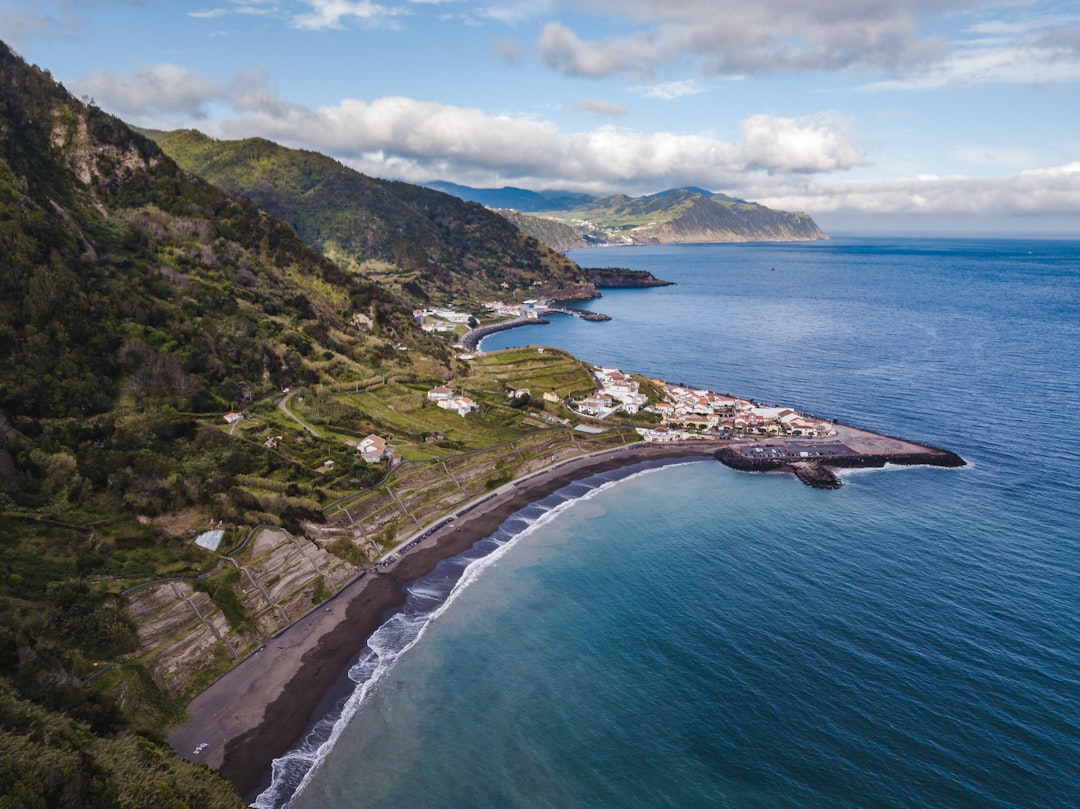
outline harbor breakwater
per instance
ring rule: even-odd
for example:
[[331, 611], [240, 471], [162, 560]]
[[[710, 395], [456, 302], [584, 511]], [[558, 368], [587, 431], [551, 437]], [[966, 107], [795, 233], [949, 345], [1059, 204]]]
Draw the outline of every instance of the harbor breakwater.
[[843, 483], [835, 473], [836, 469], [881, 468], [887, 465], [912, 466], [920, 465], [953, 468], [963, 467], [967, 464], [960, 456], [950, 451], [928, 446], [915, 451], [879, 452], [857, 452], [841, 443], [817, 444], [818, 455], [811, 456], [801, 443], [794, 446], [790, 442], [773, 441], [769, 443], [723, 447], [713, 454], [716, 459], [730, 468], [740, 471], [767, 472], [792, 472], [803, 482], [815, 488], [832, 489], [839, 488]]

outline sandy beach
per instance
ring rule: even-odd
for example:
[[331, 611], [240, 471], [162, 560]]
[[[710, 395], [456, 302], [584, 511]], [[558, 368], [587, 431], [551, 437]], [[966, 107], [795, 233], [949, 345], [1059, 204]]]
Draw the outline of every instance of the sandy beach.
[[671, 445], [637, 445], [578, 458], [504, 486], [459, 517], [423, 539], [391, 563], [353, 581], [331, 599], [276, 636], [193, 699], [188, 706], [189, 720], [169, 733], [169, 742], [181, 756], [219, 770], [250, 801], [268, 783], [272, 760], [292, 748], [310, 726], [326, 713], [335, 700], [352, 690], [345, 671], [362, 650], [368, 638], [404, 600], [404, 585], [431, 571], [440, 560], [454, 556], [495, 532], [504, 520], [517, 511], [572, 482], [602, 472], [656, 460], [710, 459], [717, 448], [715, 443]]

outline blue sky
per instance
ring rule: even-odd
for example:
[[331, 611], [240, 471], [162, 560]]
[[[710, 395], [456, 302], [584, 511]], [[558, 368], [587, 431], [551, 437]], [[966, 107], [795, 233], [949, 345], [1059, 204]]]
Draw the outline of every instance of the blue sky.
[[372, 176], [420, 182], [442, 179], [480, 187], [513, 186], [638, 195], [690, 184], [810, 215], [828, 232], [1080, 233], [1080, 4], [1034, 0], [584, 0], [493, 0], [487, 5], [461, 0], [212, 0], [206, 3], [104, 0], [0, 1], [0, 37], [28, 61], [47, 69], [70, 90], [133, 124], [166, 129], [193, 127], [219, 138], [265, 137], [285, 145], [320, 151]]

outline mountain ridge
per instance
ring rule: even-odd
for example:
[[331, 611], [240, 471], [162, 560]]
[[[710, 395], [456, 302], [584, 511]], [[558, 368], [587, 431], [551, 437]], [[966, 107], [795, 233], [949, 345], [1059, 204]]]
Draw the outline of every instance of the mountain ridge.
[[809, 215], [799, 212], [778, 211], [759, 204], [692, 186], [670, 189], [639, 197], [618, 194], [604, 197], [558, 192], [533, 192], [511, 187], [499, 189], [478, 189], [441, 182], [428, 184], [496, 209], [524, 231], [560, 249], [609, 244], [669, 244], [723, 242], [820, 240], [828, 239]]
[[503, 217], [475, 203], [420, 186], [368, 177], [321, 153], [288, 148], [260, 138], [232, 141], [215, 139], [194, 130], [146, 132], [184, 168], [232, 192], [245, 195], [266, 210], [289, 223], [303, 240], [351, 271], [358, 272], [422, 304], [473, 303], [498, 297], [520, 300], [540, 296], [567, 300], [597, 297], [596, 289], [576, 264], [536, 238], [522, 232]]

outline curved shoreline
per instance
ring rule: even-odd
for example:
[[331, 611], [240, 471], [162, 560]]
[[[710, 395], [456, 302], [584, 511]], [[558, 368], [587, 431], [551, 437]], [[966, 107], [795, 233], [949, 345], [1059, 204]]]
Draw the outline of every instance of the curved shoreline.
[[475, 328], [464, 334], [457, 342], [457, 346], [468, 351], [476, 351], [483, 339], [493, 334], [524, 326], [540, 324], [545, 326], [551, 322], [543, 318], [527, 318], [523, 317], [512, 320]]
[[[276, 636], [190, 701], [187, 707], [190, 720], [169, 732], [168, 741], [181, 757], [219, 770], [249, 802], [269, 783], [273, 760], [290, 750], [351, 686], [346, 672], [377, 628], [405, 599], [404, 585], [432, 571], [439, 561], [462, 553], [476, 542], [492, 535], [509, 516], [567, 485], [595, 474], [661, 460], [713, 459], [716, 444], [704, 443], [662, 446], [639, 444], [576, 458], [501, 487], [496, 492], [462, 508], [419, 542], [409, 541], [410, 550], [376, 573], [362, 576], [347, 584], [336, 596]], [[200, 754], [193, 753], [197, 744], [208, 744]]]
[[[511, 482], [451, 513], [389, 554], [378, 572], [360, 576], [341, 589], [334, 597], [279, 634], [197, 696], [187, 705], [191, 720], [171, 731], [168, 741], [181, 756], [219, 770], [250, 802], [269, 784], [273, 760], [289, 751], [353, 686], [346, 673], [372, 635], [405, 600], [405, 585], [431, 572], [441, 560], [458, 555], [494, 533], [509, 516], [565, 486], [595, 474], [655, 462], [712, 459], [744, 471], [789, 471], [813, 487], [834, 488], [832, 468], [882, 466], [886, 463], [962, 466], [966, 463], [953, 452], [840, 425], [837, 440], [849, 453], [843, 457], [801, 458], [791, 452], [799, 444], [786, 439], [630, 445], [575, 458]], [[752, 451], [780, 445], [790, 453], [784, 458], [756, 458]], [[800, 466], [814, 466], [813, 475], [800, 474]], [[195, 745], [208, 744], [199, 755], [194, 753]], [[817, 439], [814, 446], [826, 446], [829, 441]]]

